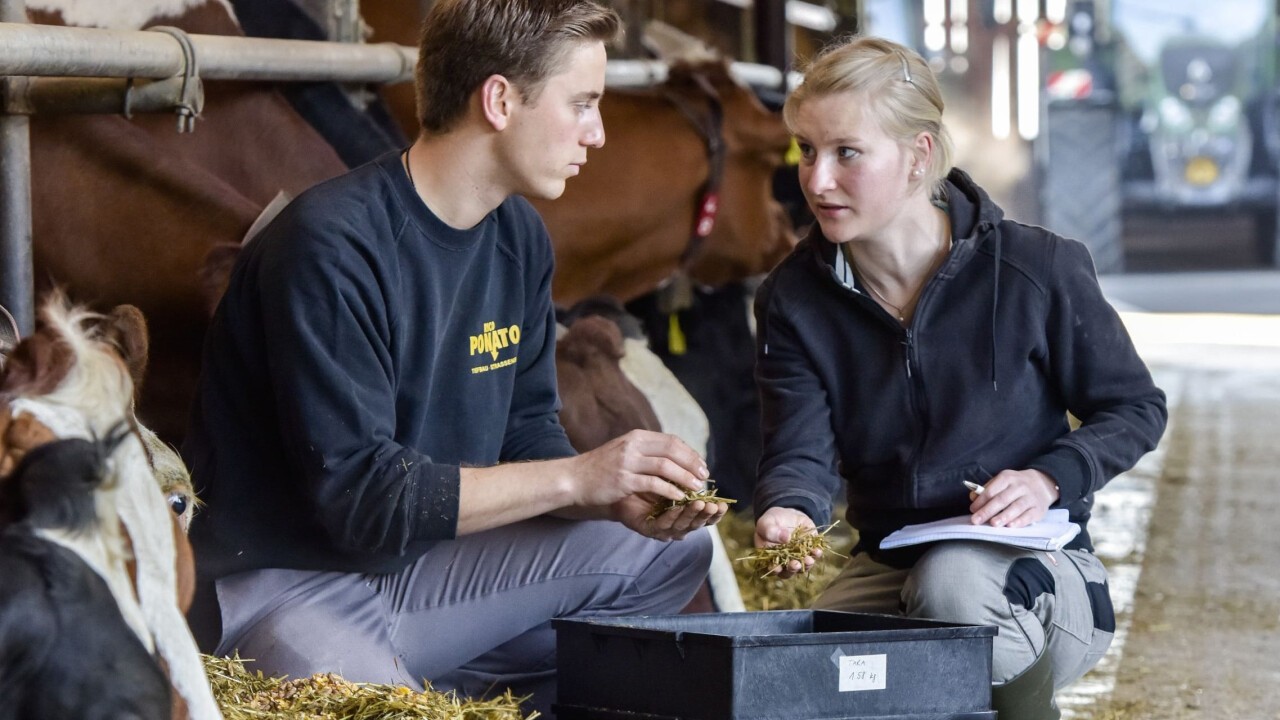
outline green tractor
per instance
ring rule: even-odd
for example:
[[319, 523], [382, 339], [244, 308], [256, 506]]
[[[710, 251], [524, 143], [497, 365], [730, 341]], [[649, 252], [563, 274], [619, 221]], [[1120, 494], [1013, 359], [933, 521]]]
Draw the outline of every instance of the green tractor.
[[1044, 127], [1036, 147], [1042, 220], [1053, 231], [1087, 243], [1100, 273], [1123, 270], [1122, 228], [1125, 215], [1147, 212], [1173, 218], [1192, 213], [1249, 213], [1255, 219], [1257, 256], [1266, 265], [1278, 264], [1277, 213], [1280, 203], [1280, 117], [1276, 85], [1276, 0], [1079, 0], [1069, 4], [1060, 48], [1047, 53]]

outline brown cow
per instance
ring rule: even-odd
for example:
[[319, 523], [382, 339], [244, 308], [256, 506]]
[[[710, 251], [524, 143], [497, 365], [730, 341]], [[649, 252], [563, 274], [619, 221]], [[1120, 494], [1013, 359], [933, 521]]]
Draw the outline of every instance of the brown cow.
[[[686, 267], [695, 282], [715, 287], [769, 270], [795, 244], [796, 238], [780, 205], [771, 196], [772, 173], [781, 165], [790, 137], [780, 116], [765, 109], [751, 91], [734, 81], [722, 61], [673, 66], [668, 83], [653, 89], [609, 89], [600, 106], [607, 138], [603, 148], [591, 151], [579, 177], [568, 183], [564, 196], [553, 202], [534, 202], [549, 227], [557, 256], [553, 296], [558, 304], [570, 305], [599, 292], [627, 301], [655, 289], [678, 269], [692, 238], [701, 190], [710, 173], [706, 142], [694, 124], [705, 124], [710, 112], [707, 94], [694, 79], [700, 75], [707, 80], [723, 110], [723, 137], [726, 153], [716, 226]], [[373, 30], [372, 40], [416, 46], [420, 13], [418, 0], [363, 0], [360, 10]], [[393, 115], [409, 137], [418, 134], [412, 87], [401, 85], [387, 88], [386, 96]], [[684, 104], [698, 116], [690, 119], [675, 103]]]
[[[205, 111], [192, 134], [177, 134], [174, 116], [37, 116], [31, 122], [35, 276], [46, 288], [50, 280], [66, 287], [75, 298], [106, 306], [128, 303], [139, 307], [149, 320], [152, 336], [151, 366], [138, 413], [165, 438], [178, 439], [186, 425], [207, 318], [198, 273], [209, 250], [219, 242], [237, 243], [266, 205], [282, 190], [294, 193], [346, 169], [334, 151], [271, 87], [258, 84], [207, 82]], [[92, 4], [67, 0], [30, 0], [29, 18], [35, 23], [96, 25], [128, 30], [167, 24], [195, 33], [234, 35], [241, 34], [224, 0], [96, 0]]]
[[[152, 360], [138, 413], [168, 441], [182, 438], [208, 316], [198, 272], [211, 248], [238, 243], [257, 216], [279, 191], [295, 193], [345, 169], [338, 156], [273, 89], [260, 85], [209, 82], [205, 110], [194, 134], [177, 135], [173, 117], [36, 117], [32, 124], [34, 251], [38, 279], [63, 284], [75, 298], [107, 305], [131, 303], [145, 312], [152, 330]], [[717, 223], [699, 251], [684, 263], [695, 281], [713, 285], [767, 269], [794, 241], [769, 193], [770, 173], [779, 161], [787, 136], [780, 119], [764, 110], [750, 92], [732, 82], [721, 65], [702, 68], [707, 83], [693, 82], [694, 74], [676, 71], [666, 89], [611, 93], [603, 106], [609, 139], [558, 202], [540, 206], [553, 233], [557, 257], [556, 300], [564, 305], [600, 291], [627, 299], [655, 288], [679, 267], [693, 233], [695, 209], [710, 173], [706, 145], [694, 124], [670, 99], [677, 96], [694, 115], [711, 116], [710, 86], [723, 109], [725, 157]], [[30, 16], [36, 22], [93, 24], [129, 28], [165, 24], [200, 33], [240, 34], [225, 0], [174, 0], [79, 2], [71, 0], [31, 0]], [[412, 44], [413, 22], [406, 17], [397, 23]], [[372, 18], [380, 3], [372, 2], [366, 10]]]
[[[714, 287], [766, 271], [791, 249], [796, 240], [781, 207], [772, 197], [771, 175], [781, 165], [790, 137], [780, 117], [766, 110], [753, 93], [733, 80], [724, 62], [672, 66], [667, 83], [651, 89], [611, 89], [600, 106], [607, 136], [605, 146], [592, 152], [579, 177], [569, 183], [563, 196], [555, 201], [535, 203], [546, 221], [555, 246], [557, 267], [553, 294], [557, 302], [568, 305], [590, 294], [606, 293], [627, 301], [652, 290], [682, 267], [682, 258], [691, 245], [703, 188], [711, 174], [706, 140], [693, 123], [709, 124], [712, 91], [723, 112], [724, 167], [719, 189], [719, 207], [712, 231], [683, 263], [693, 281]], [[673, 98], [696, 114], [693, 120], [673, 103]]]
[[659, 421], [645, 396], [627, 377], [619, 364], [625, 353], [622, 333], [614, 321], [594, 314], [576, 321], [561, 334], [556, 344], [556, 370], [562, 405], [560, 418], [572, 446], [581, 453], [590, 450], [633, 429], [662, 430]]

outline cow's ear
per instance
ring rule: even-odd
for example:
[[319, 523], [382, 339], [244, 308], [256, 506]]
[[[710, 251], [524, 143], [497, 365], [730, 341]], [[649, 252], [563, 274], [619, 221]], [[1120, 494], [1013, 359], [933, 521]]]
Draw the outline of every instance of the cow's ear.
[[32, 335], [24, 339], [8, 354], [0, 378], [0, 395], [11, 397], [29, 395], [38, 396], [53, 392], [66, 376], [75, 362], [72, 348], [46, 326], [39, 329]]
[[145, 318], [140, 309], [131, 305], [118, 305], [106, 317], [101, 326], [102, 337], [113, 344], [119, 351], [133, 381], [135, 398], [139, 395], [147, 367], [149, 350], [149, 335]]

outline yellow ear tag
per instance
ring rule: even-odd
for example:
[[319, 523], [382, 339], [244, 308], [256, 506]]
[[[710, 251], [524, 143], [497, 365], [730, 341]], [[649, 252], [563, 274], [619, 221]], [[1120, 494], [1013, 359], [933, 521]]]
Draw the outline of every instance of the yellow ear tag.
[[677, 313], [671, 313], [669, 316], [668, 339], [668, 351], [673, 355], [679, 356], [686, 354], [687, 350], [686, 338], [680, 326]]
[[784, 156], [785, 163], [789, 166], [795, 166], [799, 164], [802, 158], [802, 154], [797, 141], [794, 136], [790, 139], [790, 144]]

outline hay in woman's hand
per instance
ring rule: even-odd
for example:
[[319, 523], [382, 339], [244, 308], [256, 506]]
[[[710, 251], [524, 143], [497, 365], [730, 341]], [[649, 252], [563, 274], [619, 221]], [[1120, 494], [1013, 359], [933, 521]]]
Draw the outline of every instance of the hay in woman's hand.
[[701, 490], [687, 490], [682, 498], [675, 500], [662, 499], [654, 505], [647, 519], [654, 519], [671, 509], [684, 507], [696, 501], [702, 501], [710, 503], [723, 503], [729, 505], [736, 503], [735, 499], [718, 496], [714, 481], [708, 480], [705, 487]]
[[[833, 550], [830, 542], [826, 536], [840, 522], [837, 521], [820, 530], [810, 527], [796, 528], [788, 542], [764, 548], [756, 548], [753, 553], [738, 559], [738, 562], [748, 562], [753, 572], [759, 575], [761, 579], [777, 573], [779, 569], [786, 566], [793, 561], [797, 561], [804, 567], [805, 560], [811, 557], [815, 550], [820, 550], [822, 554], [821, 558], [815, 558], [814, 566], [829, 554], [846, 557]], [[805, 574], [812, 570], [811, 566], [805, 569]]]

